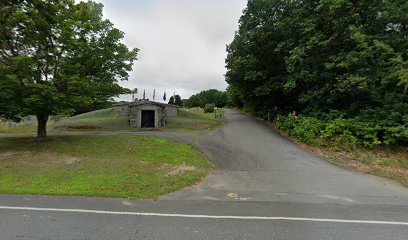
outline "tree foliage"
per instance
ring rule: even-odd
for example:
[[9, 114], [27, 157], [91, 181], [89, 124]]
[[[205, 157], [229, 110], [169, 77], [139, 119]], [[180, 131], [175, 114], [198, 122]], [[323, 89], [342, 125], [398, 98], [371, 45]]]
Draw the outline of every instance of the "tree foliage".
[[[257, 113], [263, 113], [277, 106], [281, 113], [296, 112], [322, 120], [322, 114], [329, 114], [334, 111], [340, 112], [344, 118], [360, 119], [364, 122], [365, 118], [383, 120], [385, 115], [389, 121], [379, 121], [376, 132], [378, 142], [385, 142], [383, 135], [388, 128], [401, 129], [396, 135], [402, 135], [408, 125], [408, 104], [407, 100], [408, 76], [408, 2], [401, 0], [363, 0], [359, 1], [341, 0], [295, 0], [291, 1], [281, 0], [250, 0], [239, 21], [239, 28], [232, 43], [227, 46], [226, 79], [229, 85], [229, 94], [236, 105], [240, 104], [247, 110]], [[397, 142], [407, 142], [401, 137]]]
[[176, 105], [181, 107], [183, 103], [181, 97], [178, 95], [174, 95], [176, 96], [171, 96], [169, 100], [168, 104], [171, 104]]
[[77, 3], [73, 0], [10, 0], [0, 2], [0, 116], [17, 119], [22, 116], [28, 114], [36, 115], [39, 123], [38, 137], [46, 137], [46, 123], [49, 116], [55, 114], [65, 114], [84, 111], [98, 105], [102, 105], [115, 96], [129, 92], [129, 90], [119, 86], [118, 81], [127, 79], [133, 63], [136, 59], [138, 49], [129, 50], [121, 41], [125, 34], [115, 28], [110, 21], [102, 18], [103, 5], [92, 1]]
[[195, 107], [199, 107], [203, 108], [208, 104], [213, 104], [217, 107], [223, 107], [227, 104], [228, 100], [227, 93], [225, 92], [214, 89], [210, 89], [210, 90], [201, 91], [200, 93], [193, 95], [187, 100], [185, 101], [184, 106], [190, 108]]

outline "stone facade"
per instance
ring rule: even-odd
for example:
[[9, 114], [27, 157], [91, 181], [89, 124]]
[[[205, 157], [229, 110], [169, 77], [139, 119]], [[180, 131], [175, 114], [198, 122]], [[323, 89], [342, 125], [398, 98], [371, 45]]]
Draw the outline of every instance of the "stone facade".
[[162, 106], [148, 103], [146, 104], [140, 104], [134, 105], [130, 104], [129, 107], [130, 112], [129, 117], [129, 124], [131, 127], [142, 128], [142, 119], [144, 111], [154, 111], [154, 128], [158, 128], [166, 126], [165, 125], [165, 114], [164, 107]]
[[113, 110], [116, 115], [121, 116], [129, 116], [129, 108], [128, 104], [117, 104], [113, 105]]
[[118, 115], [129, 116], [129, 124], [131, 127], [142, 128], [157, 128], [164, 127], [166, 123], [166, 117], [171, 116], [177, 116], [177, 112], [178, 106], [149, 101], [147, 100], [141, 100], [130, 103], [124, 104], [118, 104], [113, 106], [114, 112]]
[[164, 108], [166, 116], [177, 116], [177, 111], [178, 107], [174, 105], [172, 105], [166, 104], [165, 109]]

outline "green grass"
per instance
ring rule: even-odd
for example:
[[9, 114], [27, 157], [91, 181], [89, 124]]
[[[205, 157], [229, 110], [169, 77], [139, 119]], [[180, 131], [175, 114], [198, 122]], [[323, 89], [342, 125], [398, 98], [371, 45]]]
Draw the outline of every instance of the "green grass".
[[[126, 116], [120, 116], [114, 113], [113, 109], [109, 108], [78, 115], [72, 117], [55, 120], [51, 119], [47, 125], [47, 132], [115, 132], [126, 131], [138, 131], [141, 129], [130, 127], [128, 123], [129, 118]], [[210, 130], [222, 125], [222, 121], [215, 119], [213, 113], [204, 113], [202, 109], [193, 110], [179, 109], [177, 117], [168, 117], [167, 120], [166, 127], [162, 128], [163, 131], [176, 131], [185, 132]], [[13, 123], [10, 127], [8, 122], [0, 122], [0, 133], [19, 134], [36, 133], [37, 122], [33, 117], [31, 121], [24, 121], [21, 123]]]
[[[116, 115], [112, 108], [107, 109], [98, 110], [78, 115], [72, 117], [56, 119], [50, 118], [47, 124], [47, 132], [63, 132], [106, 131], [114, 132], [119, 131], [136, 131], [137, 129], [133, 128], [128, 125], [128, 117]], [[0, 122], [0, 133], [19, 133], [23, 134], [28, 133], [36, 133], [37, 122], [33, 116], [30, 121], [23, 121], [20, 123], [13, 123], [10, 127], [8, 122]]]
[[4, 133], [13, 134], [27, 134], [36, 132], [37, 122], [33, 120], [31, 121], [26, 121], [18, 123], [10, 122], [10, 123], [7, 121], [1, 121], [1, 118], [0, 121], [0, 134]]
[[204, 113], [203, 109], [179, 109], [177, 117], [168, 117], [166, 127], [163, 129], [166, 131], [178, 131], [182, 132], [201, 131], [205, 131], [214, 129], [222, 125], [224, 123], [220, 120], [215, 118], [214, 113]]
[[106, 131], [110, 132], [123, 131], [136, 131], [137, 129], [129, 126], [128, 121], [130, 117], [115, 114], [112, 108], [106, 109], [98, 110], [87, 113], [82, 114], [67, 118], [64, 118], [58, 121], [53, 123], [51, 121], [49, 128], [51, 132], [53, 131], [58, 132], [65, 131]]
[[339, 164], [343, 164], [344, 162], [345, 161], [341, 159], [334, 156], [329, 157], [330, 160], [335, 163]]
[[408, 148], [399, 146], [378, 146], [374, 148], [368, 148], [356, 147], [352, 152], [348, 151], [333, 151], [329, 148], [325, 148], [320, 146], [321, 147], [314, 147], [315, 151], [320, 153], [326, 158], [334, 163], [357, 171], [371, 174], [397, 181], [408, 188]]
[[38, 142], [31, 138], [0, 138], [0, 193], [7, 194], [37, 194], [124, 197], [140, 199], [150, 199], [191, 185], [199, 181], [211, 171], [212, 167], [202, 154], [189, 145], [175, 142], [161, 138], [144, 136], [70, 136], [68, 137], [51, 137], [45, 142]]
[[387, 159], [380, 160], [378, 164], [382, 166], [386, 166], [401, 167], [408, 168], [408, 160], [399, 159], [387, 158]]

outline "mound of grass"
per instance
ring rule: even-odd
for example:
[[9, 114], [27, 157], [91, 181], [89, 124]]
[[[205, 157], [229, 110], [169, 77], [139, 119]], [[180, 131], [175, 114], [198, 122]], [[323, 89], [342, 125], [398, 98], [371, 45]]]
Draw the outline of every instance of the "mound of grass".
[[169, 140], [155, 137], [139, 136], [71, 136], [67, 137], [53, 137], [45, 142], [33, 141], [33, 138], [26, 138], [0, 139], [0, 193], [7, 194], [34, 194], [124, 197], [140, 199], [155, 198], [159, 196], [191, 185], [199, 181], [211, 171], [212, 167], [201, 153], [188, 144], [177, 143]]
[[[138, 131], [141, 129], [130, 127], [129, 124], [129, 117], [115, 114], [112, 108], [107, 109], [98, 110], [66, 118], [56, 119], [51, 118], [47, 125], [47, 132], [109, 132], [132, 131]], [[201, 109], [193, 109], [189, 110], [183, 109], [179, 109], [177, 117], [168, 117], [167, 120], [166, 127], [161, 129], [164, 131], [176, 131], [185, 132], [210, 130], [222, 125], [222, 121], [215, 119], [213, 113], [206, 113]], [[7, 122], [0, 122], [0, 133], [14, 133], [19, 134], [32, 133], [36, 133], [37, 123], [34, 117], [31, 120], [20, 123], [12, 123], [11, 125]]]
[[179, 109], [177, 117], [168, 117], [166, 126], [163, 130], [189, 132], [193, 131], [204, 131], [211, 130], [220, 126], [224, 123], [220, 120], [215, 118], [213, 113], [204, 113], [203, 109]]
[[130, 127], [128, 123], [129, 118], [126, 116], [120, 116], [115, 114], [112, 108], [106, 109], [98, 110], [87, 113], [82, 114], [67, 118], [64, 118], [50, 125], [50, 130], [58, 132], [65, 131], [113, 131], [111, 132], [120, 131], [134, 131], [138, 129]]
[[[115, 114], [112, 108], [98, 110], [70, 117], [65, 117], [61, 118], [51, 117], [47, 124], [47, 132], [68, 132], [72, 131], [76, 132], [81, 131], [109, 131], [113, 132], [118, 131], [136, 131], [137, 129], [130, 127], [128, 123], [129, 118], [126, 116], [120, 116]], [[4, 122], [0, 123], [0, 133], [36, 133], [37, 123], [35, 117], [31, 117], [29, 121], [26, 119], [20, 123], [14, 123]]]

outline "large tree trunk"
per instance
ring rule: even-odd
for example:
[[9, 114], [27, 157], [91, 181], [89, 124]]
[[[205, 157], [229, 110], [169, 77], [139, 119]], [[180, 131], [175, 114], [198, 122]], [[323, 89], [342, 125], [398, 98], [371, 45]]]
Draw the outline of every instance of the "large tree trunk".
[[46, 138], [46, 126], [49, 116], [50, 115], [44, 114], [38, 114], [36, 115], [38, 124], [37, 131], [37, 138], [42, 139]]

